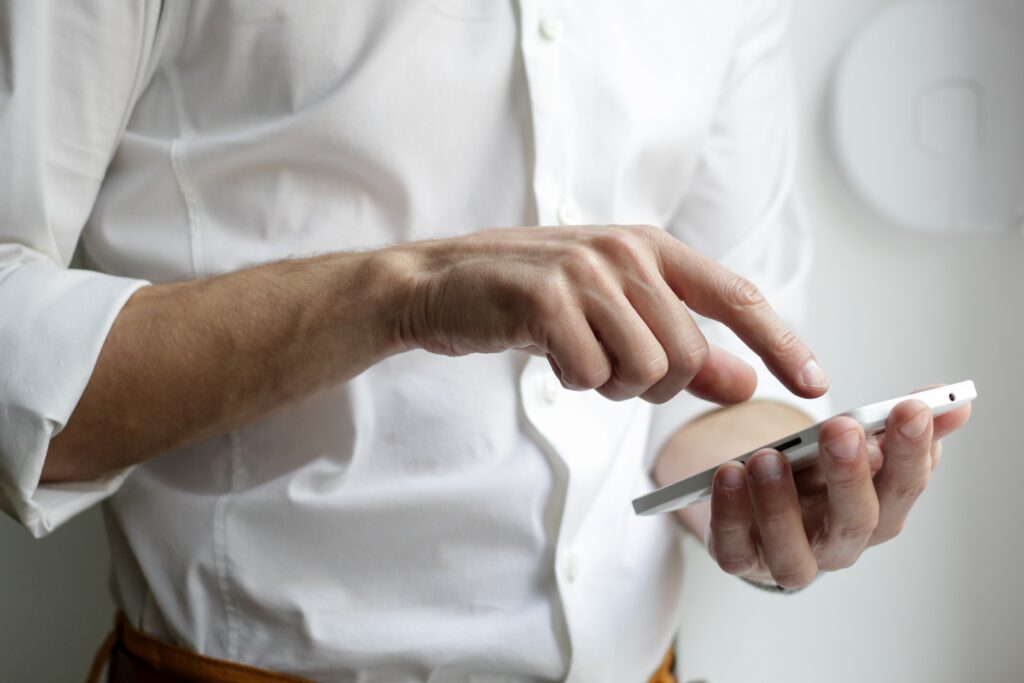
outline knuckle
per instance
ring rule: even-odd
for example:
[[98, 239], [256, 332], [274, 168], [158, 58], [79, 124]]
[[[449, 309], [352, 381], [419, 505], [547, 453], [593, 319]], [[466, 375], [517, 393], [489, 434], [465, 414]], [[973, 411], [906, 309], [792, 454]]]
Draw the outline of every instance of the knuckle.
[[681, 351], [679, 355], [678, 364], [682, 370], [689, 374], [696, 374], [707, 362], [710, 355], [710, 348], [708, 343], [703, 336], [698, 336], [694, 339], [689, 341]]
[[713, 537], [719, 537], [727, 535], [733, 535], [739, 532], [746, 533], [750, 524], [741, 521], [730, 519], [724, 519], [719, 516], [713, 516], [709, 523], [709, 528]]
[[752, 558], [731, 558], [719, 557], [716, 561], [721, 570], [728, 574], [734, 575], [738, 575], [750, 570], [754, 565]]
[[846, 524], [835, 529], [833, 533], [835, 537], [844, 542], [849, 543], [861, 543], [870, 538], [877, 525], [877, 518], [857, 523]]
[[775, 337], [771, 345], [771, 351], [778, 356], [785, 356], [801, 346], [801, 342], [794, 332], [788, 329], [783, 329]]
[[860, 552], [852, 554], [846, 554], [829, 558], [819, 562], [819, 569], [826, 571], [836, 571], [850, 568], [859, 560]]
[[635, 238], [629, 230], [618, 228], [608, 228], [593, 236], [590, 240], [592, 247], [599, 252], [606, 254], [614, 255], [623, 250], [627, 250], [632, 248], [632, 242]]
[[572, 377], [572, 381], [576, 388], [587, 390], [595, 389], [604, 385], [610, 380], [610, 369], [606, 366], [600, 366], [596, 364], [586, 364], [577, 370]]
[[849, 498], [858, 496], [862, 489], [870, 484], [867, 474], [862, 474], [859, 472], [845, 472], [840, 475], [834, 475], [835, 477], [832, 485], [835, 490], [835, 494]]
[[657, 383], [665, 376], [669, 368], [668, 360], [664, 353], [649, 356], [648, 360], [623, 362], [619, 363], [615, 373], [621, 388], [624, 390], [638, 388], [645, 390]]
[[772, 571], [772, 577], [778, 585], [788, 589], [800, 589], [805, 587], [813, 581], [816, 575], [816, 567], [814, 570], [809, 566], [787, 566]]
[[930, 461], [930, 444], [924, 445], [918, 445], [902, 443], [897, 443], [897, 439], [886, 437], [885, 452], [887, 457], [903, 472], [917, 473], [924, 469], [925, 464]]
[[588, 281], [605, 269], [605, 263], [600, 254], [593, 249], [578, 243], [567, 245], [561, 267], [567, 277], [574, 281]]
[[[778, 509], [776, 510], [762, 510], [760, 514], [756, 514], [758, 526], [762, 529], [762, 533], [771, 533], [775, 536], [784, 536], [791, 532], [799, 522], [787, 511]], [[763, 488], [760, 494], [761, 498], [775, 497], [776, 490]], [[757, 489], [758, 482], [754, 480], [752, 488]], [[795, 557], [791, 561], [799, 560]], [[751, 497], [757, 498], [757, 495]]]
[[576, 391], [585, 390], [585, 387], [578, 385], [574, 379], [567, 375], [564, 375], [559, 378], [562, 387], [566, 390], [572, 391]]
[[733, 276], [726, 284], [724, 288], [724, 298], [732, 307], [744, 309], [762, 307], [766, 302], [764, 296], [757, 286], [745, 278], [740, 276]]
[[893, 492], [894, 498], [901, 503], [913, 503], [923, 494], [927, 487], [928, 483], [928, 476], [908, 482], [902, 483], [894, 487]]
[[[787, 511], [780, 509], [769, 509], [762, 511], [758, 519], [758, 525], [764, 529], [773, 529], [779, 531], [783, 531], [789, 527], [791, 519]], [[755, 480], [752, 485], [753, 490], [761, 490], [761, 496], [767, 498], [771, 496], [775, 492], [770, 484], [760, 483]]]
[[636, 370], [636, 376], [637, 384], [644, 387], [649, 387], [661, 380], [665, 376], [669, 369], [669, 363], [667, 357], [662, 353], [641, 364]]
[[594, 247], [607, 258], [620, 265], [633, 270], [643, 270], [650, 248], [650, 242], [645, 233], [637, 229], [615, 229], [602, 233], [594, 238]]
[[631, 230], [637, 237], [641, 238], [645, 246], [656, 251], [666, 236], [665, 230], [652, 225], [638, 225], [632, 226]]
[[564, 308], [568, 302], [570, 289], [564, 276], [557, 272], [551, 272], [541, 278], [536, 287], [532, 288], [529, 302], [532, 309], [542, 316], [557, 317], [563, 316]]
[[621, 382], [615, 379], [613, 375], [610, 379], [596, 388], [597, 392], [606, 399], [616, 402], [621, 402], [636, 397], [635, 393], [630, 391], [623, 386]]
[[664, 230], [649, 224], [640, 224], [629, 227], [634, 232], [640, 235], [648, 238], [657, 239], [663, 235], [664, 235]]
[[710, 354], [710, 349], [706, 340], [701, 336], [693, 340], [686, 340], [668, 359], [668, 366], [665, 373], [664, 378], [674, 391], [673, 395], [686, 388], [706, 363]]
[[900, 520], [877, 528], [872, 539], [878, 543], [884, 543], [889, 541], [900, 535], [903, 531], [905, 527], [905, 520]]
[[657, 386], [648, 391], [644, 392], [640, 397], [649, 403], [656, 405], [661, 405], [666, 403], [679, 393], [683, 388], [671, 387], [660, 382]]

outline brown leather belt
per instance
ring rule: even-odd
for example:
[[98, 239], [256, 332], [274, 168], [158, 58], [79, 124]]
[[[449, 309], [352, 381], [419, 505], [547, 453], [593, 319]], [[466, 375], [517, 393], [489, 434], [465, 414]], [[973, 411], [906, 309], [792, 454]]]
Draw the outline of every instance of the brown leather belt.
[[[312, 683], [305, 679], [205, 656], [159, 640], [133, 627], [122, 614], [118, 613], [114, 629], [96, 655], [87, 683], [98, 683], [104, 664], [109, 663], [108, 683]], [[650, 679], [649, 683], [678, 683], [674, 673], [674, 652], [670, 649], [658, 670]]]

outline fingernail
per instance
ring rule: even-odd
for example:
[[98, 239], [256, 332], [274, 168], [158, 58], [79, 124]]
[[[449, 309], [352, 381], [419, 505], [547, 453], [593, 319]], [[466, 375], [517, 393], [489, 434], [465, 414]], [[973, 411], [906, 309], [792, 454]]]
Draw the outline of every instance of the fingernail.
[[728, 490], [735, 490], [741, 488], [744, 482], [744, 475], [741, 467], [731, 463], [727, 463], [721, 467], [719, 478], [719, 483], [722, 488]]
[[748, 464], [748, 469], [756, 481], [768, 481], [777, 479], [781, 476], [782, 470], [782, 466], [780, 456], [771, 451], [766, 451], [755, 455]]
[[805, 386], [816, 389], [827, 388], [829, 383], [827, 374], [814, 358], [810, 358], [805, 365], [801, 373], [800, 379]]
[[837, 460], [844, 461], [848, 461], [853, 460], [857, 456], [860, 443], [860, 433], [855, 429], [850, 429], [827, 443], [825, 447], [830, 456]]
[[931, 418], [930, 409], [923, 409], [914, 417], [902, 425], [898, 428], [901, 434], [906, 437], [912, 439], [919, 439], [926, 431]]

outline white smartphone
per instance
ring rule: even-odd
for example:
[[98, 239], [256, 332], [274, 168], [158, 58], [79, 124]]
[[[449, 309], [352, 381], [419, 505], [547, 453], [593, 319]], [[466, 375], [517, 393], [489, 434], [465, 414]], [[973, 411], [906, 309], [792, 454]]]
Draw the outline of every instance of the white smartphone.
[[[857, 420], [869, 436], [884, 433], [886, 420], [892, 409], [905, 400], [912, 398], [922, 401], [930, 406], [935, 417], [971, 402], [978, 396], [973, 381], [965, 381], [907, 395], [858, 408], [841, 414]], [[632, 501], [635, 514], [643, 516], [682, 509], [710, 497], [714, 474], [718, 468], [714, 467], [695, 475], [683, 479], [640, 497]], [[790, 462], [793, 471], [798, 471], [814, 463], [818, 455], [820, 430], [823, 422], [741, 455], [737, 460], [744, 463], [757, 452], [765, 448], [773, 448], [785, 455]]]

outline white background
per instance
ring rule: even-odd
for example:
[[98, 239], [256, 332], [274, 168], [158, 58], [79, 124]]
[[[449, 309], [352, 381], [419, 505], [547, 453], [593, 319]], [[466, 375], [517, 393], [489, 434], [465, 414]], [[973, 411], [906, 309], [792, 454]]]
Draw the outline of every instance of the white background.
[[[817, 261], [811, 280], [811, 318], [807, 335], [830, 373], [836, 407], [847, 407], [895, 395], [926, 383], [975, 379], [981, 394], [973, 420], [963, 434], [948, 441], [944, 462], [902, 536], [886, 547], [871, 550], [853, 570], [825, 577], [800, 596], [785, 597], [763, 594], [721, 574], [694, 543], [689, 546], [687, 600], [680, 646], [686, 679], [705, 678], [712, 683], [789, 682], [998, 683], [1024, 680], [1024, 577], [1018, 569], [1024, 567], [1024, 508], [1018, 503], [1024, 471], [1016, 430], [1024, 424], [1018, 387], [1024, 384], [1024, 304], [1024, 239], [1021, 235], [922, 237], [885, 224], [849, 193], [830, 155], [826, 121], [828, 81], [839, 52], [862, 22], [888, 0], [796, 0], [795, 37], [803, 119], [802, 195], [818, 239]], [[83, 680], [90, 657], [108, 629], [113, 608], [106, 586], [107, 554], [100, 513], [93, 509], [43, 541], [34, 541], [7, 519], [0, 521], [0, 683], [54, 683]]]
[[721, 574], [695, 543], [689, 545], [687, 599], [681, 643], [685, 679], [705, 678], [712, 683], [794, 682], [805, 683], [1007, 683], [1024, 681], [1024, 508], [1021, 504], [1024, 467], [1018, 431], [1024, 424], [1021, 390], [1024, 383], [1024, 235], [923, 237], [884, 223], [850, 193], [830, 154], [827, 126], [829, 81], [838, 56], [861, 23], [890, 2], [878, 0], [797, 0], [794, 30], [803, 122], [801, 184], [804, 203], [817, 237], [817, 257], [811, 281], [809, 338], [831, 376], [837, 410], [897, 395], [926, 383], [975, 379], [980, 395], [972, 421], [960, 436], [947, 440], [943, 462], [901, 536], [886, 546], [869, 550], [852, 570], [826, 576], [804, 593], [793, 597], [763, 594]]

